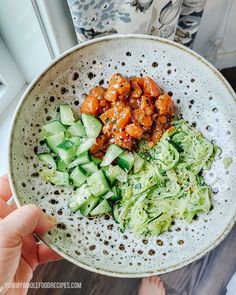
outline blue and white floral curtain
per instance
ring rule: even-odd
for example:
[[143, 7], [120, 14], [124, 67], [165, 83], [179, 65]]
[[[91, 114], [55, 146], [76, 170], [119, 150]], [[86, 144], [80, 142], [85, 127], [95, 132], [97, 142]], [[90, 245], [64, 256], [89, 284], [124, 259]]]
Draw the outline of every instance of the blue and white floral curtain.
[[195, 37], [197, 33], [206, 0], [67, 0], [71, 13], [78, 41], [81, 42], [101, 36], [117, 33], [134, 33], [147, 34], [164, 37], [178, 42], [187, 46], [192, 47]]

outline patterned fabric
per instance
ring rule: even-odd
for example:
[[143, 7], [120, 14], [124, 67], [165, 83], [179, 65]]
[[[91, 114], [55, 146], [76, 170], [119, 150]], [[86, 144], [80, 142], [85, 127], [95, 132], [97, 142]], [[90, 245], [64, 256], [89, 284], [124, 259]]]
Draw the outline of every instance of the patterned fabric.
[[204, 8], [206, 1], [207, 0], [184, 0], [183, 3], [181, 11], [175, 36], [175, 41], [185, 45], [192, 48], [193, 47], [193, 43], [200, 25], [200, 23]]
[[[117, 33], [133, 33], [148, 34], [162, 37], [177, 41], [183, 44], [192, 45], [198, 29], [205, 2], [205, 0], [129, 0], [67, 0], [71, 13], [78, 41], [81, 42], [101, 36]], [[177, 34], [175, 33], [178, 25]]]

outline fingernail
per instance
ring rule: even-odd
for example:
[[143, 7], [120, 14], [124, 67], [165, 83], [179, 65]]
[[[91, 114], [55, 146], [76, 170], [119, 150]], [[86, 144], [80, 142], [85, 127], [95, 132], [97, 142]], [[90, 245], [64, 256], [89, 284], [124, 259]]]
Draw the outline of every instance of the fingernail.
[[49, 222], [55, 225], [57, 224], [57, 220], [54, 216], [48, 215], [47, 214], [47, 218]]

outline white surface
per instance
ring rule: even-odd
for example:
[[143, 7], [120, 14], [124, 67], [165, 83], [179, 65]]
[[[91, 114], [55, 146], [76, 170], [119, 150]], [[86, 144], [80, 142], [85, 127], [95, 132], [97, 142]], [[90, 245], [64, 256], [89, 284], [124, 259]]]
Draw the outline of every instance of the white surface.
[[0, 90], [0, 115], [11, 101], [25, 84], [25, 81], [20, 71], [11, 56], [8, 50], [3, 42], [0, 37], [0, 83], [1, 81]]
[[1, 116], [0, 121], [0, 139], [1, 137], [0, 144], [0, 175], [7, 173], [8, 169], [8, 139], [11, 121], [18, 102], [20, 99], [27, 86], [26, 86], [21, 89], [21, 90], [6, 110], [4, 114], [4, 115]]
[[0, 0], [0, 34], [10, 51], [14, 59], [24, 76], [26, 81], [30, 82], [48, 65], [51, 60], [51, 58], [42, 33], [32, 5], [31, 0], [22, 0], [18, 1], [14, 0], [6, 0], [8, 1]]

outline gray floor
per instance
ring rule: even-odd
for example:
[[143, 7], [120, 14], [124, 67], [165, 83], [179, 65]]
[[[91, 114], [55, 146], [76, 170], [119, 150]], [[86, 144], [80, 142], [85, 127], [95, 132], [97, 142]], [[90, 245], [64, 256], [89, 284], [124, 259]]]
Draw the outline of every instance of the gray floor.
[[[228, 236], [216, 249], [201, 259], [179, 270], [161, 276], [166, 286], [168, 295], [221, 295], [225, 294], [228, 281], [236, 270], [236, 253], [235, 249], [236, 241], [236, 225]], [[137, 279], [123, 279], [111, 278], [89, 272], [75, 266], [64, 260], [62, 261], [40, 266], [36, 271], [33, 280], [36, 281], [74, 281], [81, 282], [82, 289], [37, 289], [29, 291], [29, 295], [36, 294], [55, 294], [60, 295], [64, 294], [103, 295], [130, 295], [137, 294], [138, 286], [141, 280]]]
[[[217, 248], [201, 259], [179, 270], [160, 276], [165, 283], [168, 295], [224, 295], [226, 292], [226, 287], [228, 282], [236, 270], [236, 225], [228, 236]], [[137, 294], [140, 279], [123, 279], [111, 278], [89, 272], [77, 267], [66, 261], [61, 261], [39, 266], [34, 275], [33, 281], [62, 281], [81, 282], [82, 288], [73, 290], [74, 289], [31, 289], [28, 295], [39, 295], [44, 294], [48, 295], [55, 294], [60, 295], [68, 294], [91, 295], [132, 295]], [[236, 68], [222, 70], [222, 74], [227, 78], [234, 89], [236, 90]]]

